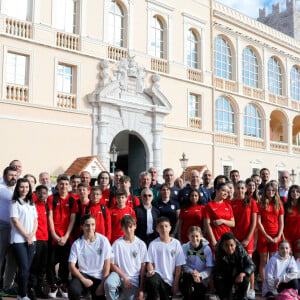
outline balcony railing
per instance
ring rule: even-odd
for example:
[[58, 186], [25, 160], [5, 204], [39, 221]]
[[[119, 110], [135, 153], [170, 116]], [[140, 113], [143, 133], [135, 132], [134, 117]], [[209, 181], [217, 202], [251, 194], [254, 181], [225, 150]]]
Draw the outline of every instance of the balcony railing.
[[253, 139], [248, 138], [244, 138], [244, 146], [247, 147], [254, 148], [258, 148], [263, 149], [265, 144], [264, 141]]
[[279, 142], [275, 142], [271, 141], [270, 144], [270, 150], [275, 151], [284, 152], [288, 152], [288, 144]]
[[108, 51], [107, 55], [109, 59], [116, 60], [118, 61], [122, 59], [123, 58], [127, 58], [127, 49], [117, 47], [113, 46], [108, 46], [107, 51]]
[[166, 60], [155, 58], [151, 58], [151, 68], [154, 72], [155, 71], [163, 73], [168, 73], [168, 62]]
[[269, 97], [269, 101], [272, 103], [278, 104], [284, 106], [288, 106], [288, 101], [287, 97], [282, 96], [274, 94], [271, 94], [270, 92]]
[[300, 110], [300, 101], [292, 100], [291, 103], [293, 109]]
[[5, 23], [6, 29], [5, 29], [7, 34], [13, 35], [16, 36], [23, 38], [30, 39], [32, 38], [32, 24], [28, 22], [23, 21], [10, 18], [6, 18]]
[[295, 146], [295, 144], [292, 148], [293, 153], [298, 154], [300, 155], [300, 146]]
[[215, 77], [214, 80], [215, 86], [219, 88], [234, 92], [236, 92], [237, 88], [236, 82], [234, 81], [229, 80], [220, 78], [219, 77]]
[[188, 79], [193, 81], [202, 82], [202, 75], [201, 71], [194, 69], [187, 69], [187, 77]]
[[243, 94], [246, 96], [252, 97], [254, 98], [263, 100], [264, 96], [263, 95], [263, 91], [259, 89], [254, 88], [247, 86], [243, 86]]
[[22, 102], [28, 102], [29, 100], [29, 91], [28, 86], [21, 86], [17, 85], [7, 84], [6, 87], [6, 99], [10, 100], [14, 100]]
[[202, 120], [199, 118], [194, 118], [190, 117], [189, 120], [189, 126], [190, 128], [201, 129], [202, 127]]
[[59, 47], [68, 48], [66, 49], [75, 50], [79, 50], [79, 37], [75, 35], [61, 32], [57, 32], [56, 35], [56, 45]]
[[75, 94], [71, 94], [57, 93], [56, 100], [56, 106], [60, 108], [71, 109], [76, 109], [77, 104], [76, 101], [76, 96]]
[[224, 144], [237, 145], [237, 136], [233, 135], [227, 135], [223, 133], [221, 135], [221, 133], [219, 134], [215, 134], [215, 141], [218, 143]]

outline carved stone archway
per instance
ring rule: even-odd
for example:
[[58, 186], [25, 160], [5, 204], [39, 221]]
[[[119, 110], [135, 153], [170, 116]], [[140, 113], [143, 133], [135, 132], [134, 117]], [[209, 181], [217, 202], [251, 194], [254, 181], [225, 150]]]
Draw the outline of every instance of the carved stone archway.
[[117, 69], [113, 78], [109, 76], [109, 62], [104, 59], [101, 63], [102, 70], [100, 74], [101, 80], [98, 87], [93, 93], [89, 95], [89, 102], [92, 107], [93, 125], [93, 154], [98, 155], [107, 169], [109, 169], [109, 152], [111, 144], [115, 136], [120, 132], [126, 130], [136, 133], [144, 144], [146, 153], [146, 167], [155, 166], [160, 172], [161, 168], [162, 152], [161, 140], [165, 116], [171, 112], [172, 107], [170, 103], [160, 90], [159, 82], [161, 77], [157, 74], [152, 74], [151, 79], [152, 83], [149, 87], [145, 87], [145, 79], [147, 74], [144, 67], [139, 66], [133, 58], [123, 59], [116, 64]]

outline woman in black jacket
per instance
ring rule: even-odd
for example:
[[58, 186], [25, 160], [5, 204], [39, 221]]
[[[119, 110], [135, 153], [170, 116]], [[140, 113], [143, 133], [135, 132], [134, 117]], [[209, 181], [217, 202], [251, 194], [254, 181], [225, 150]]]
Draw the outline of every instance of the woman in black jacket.
[[[249, 283], [249, 278], [255, 269], [255, 265], [241, 244], [237, 241], [232, 233], [224, 233], [216, 246], [215, 265], [213, 273], [214, 285], [217, 293], [221, 300], [225, 299], [228, 300], [243, 300], [248, 298], [246, 296]], [[235, 286], [235, 294], [232, 293], [232, 287]]]

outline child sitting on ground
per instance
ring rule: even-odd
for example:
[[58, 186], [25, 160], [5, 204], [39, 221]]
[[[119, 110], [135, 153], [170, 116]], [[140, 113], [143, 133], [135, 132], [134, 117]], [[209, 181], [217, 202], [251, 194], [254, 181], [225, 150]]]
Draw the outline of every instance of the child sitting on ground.
[[263, 283], [262, 291], [264, 296], [268, 299], [275, 299], [275, 295], [281, 292], [285, 289], [293, 289], [298, 290], [298, 279], [297, 281], [298, 270], [296, 262], [294, 258], [290, 253], [291, 250], [290, 245], [287, 240], [283, 240], [279, 242], [278, 248], [278, 252], [273, 255], [270, 259], [265, 268], [265, 279]]
[[182, 246], [183, 251], [186, 259], [186, 263], [183, 267], [183, 280], [182, 289], [183, 295], [185, 300], [189, 300], [196, 299], [204, 300], [209, 280], [210, 275], [214, 266], [213, 261], [213, 257], [212, 252], [209, 246], [209, 242], [203, 237], [202, 232], [200, 227], [196, 226], [191, 226], [188, 231], [188, 237], [190, 241]]

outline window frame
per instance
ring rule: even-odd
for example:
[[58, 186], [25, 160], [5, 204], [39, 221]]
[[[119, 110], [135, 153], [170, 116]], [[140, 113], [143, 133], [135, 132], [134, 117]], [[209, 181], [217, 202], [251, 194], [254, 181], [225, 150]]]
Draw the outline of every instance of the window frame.
[[[216, 77], [222, 78], [226, 80], [233, 80], [233, 50], [228, 40], [221, 35], [217, 35], [214, 40], [214, 73]], [[220, 57], [220, 59], [217, 58]]]
[[[255, 88], [259, 88], [259, 69], [258, 58], [256, 53], [252, 48], [248, 46], [244, 48], [242, 55], [242, 76], [243, 84], [250, 87]], [[248, 65], [248, 68], [244, 67]], [[250, 76], [246, 76], [247, 73]], [[245, 52], [248, 51], [247, 53]]]
[[[300, 69], [297, 65], [293, 65], [291, 69], [290, 78], [290, 88], [291, 98], [296, 101], [300, 101]], [[297, 74], [297, 76], [294, 75]], [[295, 70], [297, 71], [294, 71]]]
[[[200, 69], [200, 59], [199, 59], [201, 55], [200, 52], [200, 43], [201, 39], [199, 35], [199, 32], [194, 29], [195, 28], [190, 28], [187, 33], [186, 40], [186, 46], [185, 44], [186, 52], [186, 63], [189, 68], [198, 69]], [[190, 39], [193, 35], [194, 39]], [[193, 56], [195, 56], [194, 60]]]
[[[236, 132], [236, 122], [235, 111], [231, 101], [228, 98], [221, 96], [215, 100], [215, 131], [222, 133], [231, 134], [235, 134]], [[224, 106], [225, 100], [228, 104], [228, 108], [232, 110], [225, 110], [225, 104]], [[218, 103], [221, 99], [222, 101], [222, 107], [218, 108]], [[221, 113], [223, 117], [222, 120], [219, 120], [218, 116]], [[224, 117], [226, 113], [228, 121]], [[228, 130], [224, 130], [225, 126], [229, 129]], [[221, 127], [220, 123], [221, 124], [223, 125]]]
[[[268, 91], [273, 94], [280, 96], [283, 96], [283, 70], [282, 65], [280, 62], [276, 57], [273, 56], [269, 58], [268, 63]], [[278, 68], [278, 70], [275, 69]]]
[[[245, 108], [244, 110], [243, 129], [243, 135], [249, 137], [262, 139], [263, 137], [263, 130], [262, 128], [263, 124], [262, 119], [262, 115], [257, 106], [252, 103], [248, 103]], [[251, 123], [255, 122], [255, 126], [252, 126], [253, 124]], [[254, 130], [255, 134], [250, 133]], [[248, 126], [249, 121], [251, 126], [250, 126]], [[255, 111], [252, 109], [255, 108]], [[255, 114], [254, 116], [253, 111]]]
[[[202, 97], [200, 94], [192, 93], [194, 92], [189, 92], [188, 97], [188, 116], [189, 120], [191, 118], [202, 119]], [[195, 101], [191, 101], [191, 99], [193, 96]], [[193, 107], [191, 110], [191, 103]], [[196, 110], [194, 107], [196, 107], [197, 106]], [[192, 116], [191, 113], [191, 112], [193, 112]], [[193, 113], [196, 112], [198, 113]]]
[[[161, 59], [166, 59], [166, 30], [164, 22], [161, 16], [157, 15], [152, 16], [151, 23], [150, 40], [150, 55], [156, 58]], [[153, 26], [153, 22], [155, 22], [155, 25], [159, 24], [162, 26], [157, 27]], [[157, 39], [157, 32], [158, 34], [161, 37]], [[159, 43], [159, 47], [158, 46], [157, 48], [157, 42]], [[153, 39], [153, 34], [155, 38], [155, 40], [153, 40]], [[158, 54], [156, 50], [159, 48], [158, 52]]]

